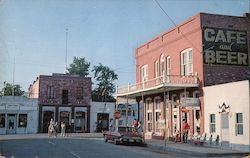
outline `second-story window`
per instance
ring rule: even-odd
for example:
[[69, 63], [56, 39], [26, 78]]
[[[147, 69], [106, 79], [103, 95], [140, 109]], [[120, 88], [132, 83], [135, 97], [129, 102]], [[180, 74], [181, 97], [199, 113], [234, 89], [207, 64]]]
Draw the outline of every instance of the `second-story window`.
[[170, 75], [171, 71], [171, 59], [169, 55], [167, 58], [167, 75]]
[[62, 104], [68, 104], [68, 90], [63, 90], [62, 93]]
[[187, 49], [181, 52], [181, 75], [184, 76], [192, 75], [193, 73], [193, 53], [192, 49], [188, 48], [190, 49]]
[[47, 90], [47, 94], [48, 98], [54, 98], [54, 87], [52, 86], [48, 86]]
[[164, 55], [161, 55], [160, 60], [160, 68], [161, 76], [167, 75], [164, 73], [166, 73], [165, 70], [165, 60]]
[[155, 70], [155, 78], [158, 78], [159, 76], [159, 62], [157, 60], [155, 63], [155, 68], [154, 66]]
[[144, 65], [143, 67], [142, 65], [141, 72], [141, 82], [144, 82], [148, 80], [148, 65]]
[[76, 96], [77, 99], [83, 99], [83, 87], [77, 87]]

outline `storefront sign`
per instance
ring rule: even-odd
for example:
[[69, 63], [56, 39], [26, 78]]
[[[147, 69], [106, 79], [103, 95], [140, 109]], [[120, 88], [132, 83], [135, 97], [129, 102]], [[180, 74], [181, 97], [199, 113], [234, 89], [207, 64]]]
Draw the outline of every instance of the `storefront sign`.
[[10, 104], [6, 106], [6, 110], [19, 110], [19, 105], [12, 105]]
[[184, 107], [194, 108], [198, 108], [200, 104], [199, 98], [191, 98], [187, 97], [185, 98], [181, 98], [181, 106]]
[[203, 27], [203, 41], [204, 63], [207, 64], [228, 65], [248, 66], [249, 64], [248, 49], [247, 37], [247, 33], [246, 31], [242, 31], [227, 29], [213, 28], [209, 28], [205, 27], [204, 29]]

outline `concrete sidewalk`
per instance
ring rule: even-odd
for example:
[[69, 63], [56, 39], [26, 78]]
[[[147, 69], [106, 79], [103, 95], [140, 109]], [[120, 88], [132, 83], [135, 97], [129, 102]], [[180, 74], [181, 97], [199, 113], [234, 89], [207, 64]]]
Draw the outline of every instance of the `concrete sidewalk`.
[[[39, 133], [37, 134], [21, 134], [5, 135], [0, 135], [0, 140], [19, 139], [36, 139], [34, 138], [40, 139], [45, 138], [49, 138], [47, 133]], [[101, 133], [67, 133], [66, 137], [61, 137], [59, 132], [57, 135], [57, 138], [103, 138], [103, 134]], [[50, 137], [53, 138], [55, 137]]]
[[164, 152], [172, 152], [178, 154], [195, 156], [200, 157], [244, 157], [249, 157], [250, 155], [250, 153], [232, 150], [220, 149], [222, 148], [216, 147], [210, 147], [198, 145], [188, 144], [181, 143], [179, 142], [175, 143], [170, 141], [166, 141], [166, 146], [164, 140], [157, 140], [153, 139], [155, 140], [146, 140], [147, 147], [151, 148], [152, 149]]

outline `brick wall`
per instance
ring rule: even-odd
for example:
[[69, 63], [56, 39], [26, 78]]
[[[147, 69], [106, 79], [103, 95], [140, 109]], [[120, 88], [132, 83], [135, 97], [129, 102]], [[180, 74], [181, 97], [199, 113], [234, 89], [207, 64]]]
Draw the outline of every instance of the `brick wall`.
[[[68, 90], [68, 104], [66, 105], [81, 106], [90, 106], [91, 96], [91, 87], [92, 83], [91, 82], [91, 78], [85, 78], [76, 76], [64, 75], [56, 75], [48, 76], [43, 75], [39, 76], [39, 104], [42, 105], [62, 105], [62, 91], [64, 90]], [[78, 86], [83, 88], [83, 92], [82, 96], [83, 96], [81, 99], [77, 98], [77, 90]], [[53, 93], [54, 93], [52, 98], [48, 97], [48, 89], [49, 85], [53, 87]]]
[[[228, 65], [204, 64], [204, 85], [206, 86], [213, 85], [230, 82], [243, 80], [250, 79], [250, 70], [249, 66], [238, 66]], [[234, 30], [247, 31], [248, 49], [248, 59], [249, 61], [250, 33], [250, 18], [249, 14], [244, 15], [246, 16], [241, 17], [231, 16], [227, 16], [208, 14], [201, 14], [202, 26], [203, 27], [221, 28], [226, 29]]]

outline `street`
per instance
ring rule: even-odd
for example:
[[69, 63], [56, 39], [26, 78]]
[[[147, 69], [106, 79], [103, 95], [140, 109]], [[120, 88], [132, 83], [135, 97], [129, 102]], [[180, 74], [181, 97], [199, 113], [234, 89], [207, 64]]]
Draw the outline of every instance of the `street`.
[[115, 145], [111, 142], [105, 143], [102, 138], [50, 138], [46, 138], [42, 139], [39, 138], [19, 139], [0, 140], [1, 154], [7, 158], [95, 158], [99, 157], [106, 158], [151, 158], [155, 157], [160, 158], [170, 158], [179, 157], [177, 158], [183, 157], [188, 158], [184, 155], [176, 155], [172, 153], [163, 153], [152, 150], [146, 147], [138, 146]]

